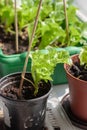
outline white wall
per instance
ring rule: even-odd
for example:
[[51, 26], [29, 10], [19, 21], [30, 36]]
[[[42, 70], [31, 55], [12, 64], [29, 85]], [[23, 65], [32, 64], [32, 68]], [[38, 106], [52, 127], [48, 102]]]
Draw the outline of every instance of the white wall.
[[74, 0], [75, 5], [76, 5], [85, 16], [87, 16], [87, 0]]

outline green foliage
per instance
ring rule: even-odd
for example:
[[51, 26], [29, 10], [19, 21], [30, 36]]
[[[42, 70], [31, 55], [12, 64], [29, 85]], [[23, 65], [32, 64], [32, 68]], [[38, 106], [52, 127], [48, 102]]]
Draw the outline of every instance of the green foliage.
[[5, 1], [1, 1], [0, 6], [0, 24], [4, 25], [4, 28], [7, 33], [8, 31], [12, 30], [12, 25], [14, 22], [14, 11], [12, 3], [12, 1], [10, 0], [8, 4], [10, 3], [10, 5], [6, 5]]
[[82, 49], [82, 50], [79, 55], [81, 65], [82, 64], [87, 64], [87, 46], [84, 46]]
[[38, 90], [38, 83], [42, 80], [44, 80], [46, 83], [48, 80], [52, 80], [52, 79], [51, 77], [54, 71], [54, 67], [55, 68], [57, 63], [70, 63], [69, 58], [69, 53], [67, 51], [63, 50], [61, 50], [59, 51], [54, 48], [49, 48], [44, 51], [42, 50], [37, 50], [31, 53], [31, 56], [30, 56], [32, 60], [31, 71], [35, 85], [35, 93], [33, 94], [37, 94]]
[[[67, 1], [67, 10], [69, 25], [69, 44], [67, 43], [66, 34], [65, 27], [66, 29], [65, 20], [64, 9], [63, 0], [44, 0], [42, 6], [39, 18], [39, 20], [36, 32], [35, 33], [35, 37], [33, 43], [32, 49], [37, 49], [34, 47], [38, 46], [38, 49], [43, 49], [49, 45], [52, 46], [57, 46], [64, 47], [69, 45], [70, 46], [77, 46], [85, 43], [86, 45], [87, 36], [83, 34], [85, 33], [87, 29], [85, 25], [87, 25], [87, 23], [84, 23], [79, 20], [76, 15], [77, 8], [71, 4], [71, 1], [73, 0], [68, 1], [70, 0]], [[32, 31], [32, 28], [34, 24], [35, 19], [38, 6], [39, 2], [39, 0], [22, 0], [22, 2], [20, 8], [17, 8], [18, 22], [18, 28], [20, 33], [26, 26], [28, 29], [29, 35], [29, 39], [30, 39]], [[0, 4], [0, 24], [5, 25], [5, 28], [6, 32], [9, 31], [13, 32], [15, 31], [14, 28], [14, 7], [12, 1], [13, 0], [9, 0], [11, 4], [8, 4], [6, 7], [5, 0], [2, 0]]]
[[6, 6], [8, 7], [3, 7], [1, 17], [2, 17], [1, 21], [4, 25], [5, 23], [5, 29], [9, 29], [9, 31], [12, 27], [13, 22], [14, 24], [14, 11], [11, 6]]
[[37, 11], [37, 7], [28, 8], [30, 7], [23, 5], [22, 4], [22, 8], [19, 8], [17, 12], [18, 14], [18, 19], [19, 31], [21, 31], [24, 27], [28, 26], [29, 23], [33, 23], [31, 22], [34, 21], [36, 14]]
[[[84, 23], [77, 18], [76, 14], [77, 8], [75, 6], [71, 5], [70, 6], [67, 1], [67, 11], [69, 24], [69, 44], [67, 43], [66, 34], [65, 28], [66, 28], [65, 22], [64, 9], [63, 1], [61, 0], [54, 0], [53, 2], [49, 0], [44, 2], [43, 3], [42, 9], [41, 11], [38, 25], [37, 30], [35, 34], [35, 37], [32, 48], [33, 48], [38, 45], [39, 50], [40, 49], [43, 49], [49, 45], [52, 46], [57, 46], [64, 47], [69, 45], [70, 46], [76, 46], [81, 45], [85, 43], [86, 43], [86, 35], [84, 39], [83, 31], [87, 30], [84, 25], [86, 24]], [[32, 28], [31, 23], [29, 23], [29, 32], [31, 32]], [[49, 3], [48, 5], [46, 4]]]

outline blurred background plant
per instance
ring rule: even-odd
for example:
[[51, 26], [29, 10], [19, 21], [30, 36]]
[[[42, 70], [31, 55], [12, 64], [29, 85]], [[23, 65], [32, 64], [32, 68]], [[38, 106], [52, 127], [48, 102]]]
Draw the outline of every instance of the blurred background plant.
[[[79, 10], [72, 4], [72, 0], [68, 1], [67, 2], [67, 13], [69, 25], [69, 44], [68, 44], [66, 39], [66, 35], [65, 26], [66, 28], [65, 22], [64, 7], [63, 0], [44, 0], [42, 6], [40, 15], [38, 25], [33, 43], [32, 50], [37, 49], [43, 49], [49, 45], [52, 46], [57, 47], [76, 46], [80, 46], [87, 43], [86, 42], [87, 40], [86, 35], [84, 35], [85, 30], [87, 30], [86, 25], [87, 25], [86, 23], [81, 21], [76, 15], [76, 11]], [[23, 35], [22, 34], [24, 30], [28, 33], [29, 39], [31, 36], [32, 28], [34, 23], [35, 15], [36, 17], [37, 6], [39, 2], [39, 0], [21, 0], [21, 2], [19, 2], [20, 6], [19, 5], [17, 9], [18, 21], [18, 25], [19, 35]], [[2, 27], [4, 28], [6, 33], [11, 33], [15, 34], [14, 23], [14, 1], [10, 0], [1, 0], [0, 3], [0, 26], [4, 26]]]

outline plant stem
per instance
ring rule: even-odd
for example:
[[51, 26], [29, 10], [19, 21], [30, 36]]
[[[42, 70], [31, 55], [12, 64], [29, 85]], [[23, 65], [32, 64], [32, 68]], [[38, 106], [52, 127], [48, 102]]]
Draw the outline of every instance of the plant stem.
[[8, 3], [8, 0], [5, 0], [5, 4], [7, 7]]
[[24, 81], [25, 80], [31, 83], [34, 88], [35, 88], [35, 84], [30, 80], [24, 77]]
[[[5, 28], [7, 31], [7, 18], [5, 18]], [[8, 5], [8, 0], [5, 0], [4, 3], [7, 8]]]
[[67, 43], [69, 46], [69, 29], [68, 20], [66, 7], [66, 0], [63, 0], [64, 6], [65, 19], [66, 27], [66, 35]]
[[24, 80], [25, 75], [28, 62], [29, 56], [29, 54], [31, 50], [32, 44], [34, 37], [36, 29], [38, 22], [39, 15], [42, 3], [42, 0], [40, 0], [37, 12], [35, 20], [34, 25], [32, 32], [31, 38], [30, 38], [28, 50], [27, 55], [26, 57], [24, 66], [23, 71], [21, 77], [22, 77], [21, 80], [20, 85], [19, 88], [20, 86], [19, 93], [19, 97], [21, 97], [21, 93]]
[[16, 0], [14, 1], [15, 5], [15, 28], [16, 34], [15, 38], [16, 40], [15, 39], [16, 45], [16, 53], [18, 53], [18, 25], [17, 12], [17, 1]]

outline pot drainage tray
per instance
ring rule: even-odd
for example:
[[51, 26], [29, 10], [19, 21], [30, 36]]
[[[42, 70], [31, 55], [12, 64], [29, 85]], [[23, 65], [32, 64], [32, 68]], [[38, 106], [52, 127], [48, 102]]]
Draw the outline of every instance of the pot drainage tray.
[[82, 129], [83, 129], [87, 130], [87, 122], [81, 120], [76, 117], [75, 116], [72, 112], [70, 106], [69, 98], [69, 94], [66, 94], [61, 101], [61, 103], [66, 113], [73, 125], [74, 125]]

